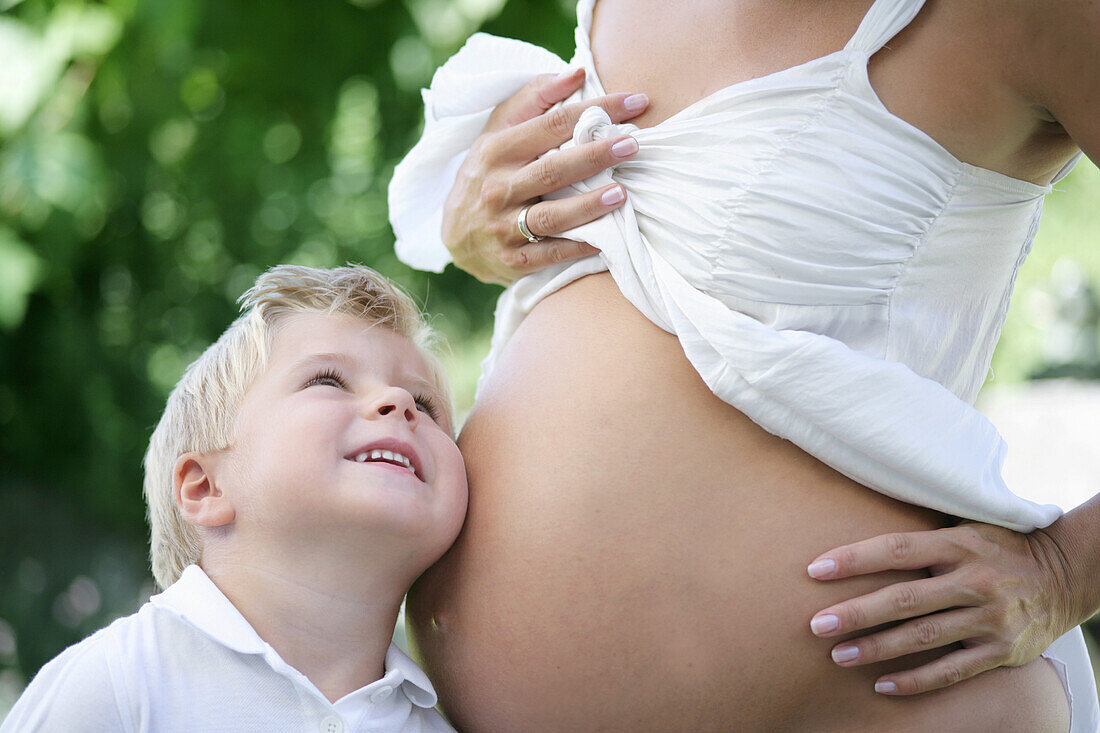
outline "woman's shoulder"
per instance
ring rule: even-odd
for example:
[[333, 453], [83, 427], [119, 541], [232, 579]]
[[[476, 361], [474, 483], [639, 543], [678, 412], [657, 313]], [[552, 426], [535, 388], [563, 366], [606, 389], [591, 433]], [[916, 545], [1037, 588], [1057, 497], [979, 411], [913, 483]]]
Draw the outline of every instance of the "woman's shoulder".
[[[870, 60], [869, 77], [881, 100], [893, 113], [926, 132], [961, 160], [1014, 177], [1047, 184], [1065, 165], [1091, 137], [1079, 120], [1090, 121], [1081, 100], [1070, 101], [1072, 94], [1087, 94], [1088, 86], [1098, 83], [1082, 70], [1097, 68], [1097, 59], [1086, 61], [1100, 46], [1100, 37], [1086, 44], [1083, 35], [1075, 42], [1066, 36], [1073, 17], [1087, 10], [1082, 3], [1051, 0], [992, 0], [980, 3], [926, 3], [917, 16]], [[1082, 72], [1075, 75], [1055, 71], [1074, 55]], [[1063, 44], [1079, 44], [1088, 48], [1058, 51], [1057, 35]], [[1067, 14], [1069, 5], [1080, 6]]]
[[990, 5], [999, 6], [1014, 20], [1014, 34], [1011, 39], [1018, 52], [1014, 57], [1006, 50], [1004, 54], [1008, 72], [1014, 77], [1016, 89], [1051, 119], [1052, 123], [1062, 130], [1094, 161], [1100, 161], [1100, 115], [1095, 114], [1100, 98], [1100, 9], [1100, 4], [1089, 0], [998, 0]]

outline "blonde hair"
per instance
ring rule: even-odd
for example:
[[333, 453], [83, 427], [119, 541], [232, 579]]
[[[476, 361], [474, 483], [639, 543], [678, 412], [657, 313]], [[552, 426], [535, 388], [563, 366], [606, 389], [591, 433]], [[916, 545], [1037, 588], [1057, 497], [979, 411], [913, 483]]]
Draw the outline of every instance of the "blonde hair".
[[201, 559], [202, 542], [197, 529], [184, 519], [174, 498], [173, 475], [177, 458], [187, 452], [209, 453], [230, 447], [240, 404], [247, 389], [264, 370], [274, 336], [281, 322], [293, 314], [312, 313], [348, 316], [387, 328], [409, 339], [422, 352], [448, 415], [452, 414], [450, 393], [444, 371], [434, 352], [438, 344], [437, 336], [412, 298], [371, 268], [355, 264], [327, 270], [282, 264], [266, 271], [240, 299], [242, 314], [187, 369], [168, 397], [164, 412], [153, 433], [144, 460], [144, 491], [150, 527], [150, 555], [153, 574], [161, 589], [176, 581], [185, 568]]

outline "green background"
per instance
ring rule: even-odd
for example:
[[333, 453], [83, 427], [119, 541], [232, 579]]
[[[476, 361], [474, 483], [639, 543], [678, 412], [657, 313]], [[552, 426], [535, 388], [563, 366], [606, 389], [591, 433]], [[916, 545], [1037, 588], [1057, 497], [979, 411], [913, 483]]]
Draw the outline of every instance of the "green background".
[[[394, 164], [418, 137], [422, 114], [418, 88], [477, 29], [537, 42], [569, 58], [574, 22], [572, 2], [469, 0], [212, 2], [197, 0], [0, 0], [0, 549], [0, 716], [39, 666], [65, 647], [139, 605], [153, 589], [147, 570], [140, 462], [149, 434], [180, 371], [233, 319], [236, 298], [266, 266], [286, 262], [323, 266], [359, 261], [385, 271], [417, 295], [453, 344], [449, 363], [461, 407], [469, 407], [497, 291], [451, 268], [440, 277], [414, 272], [395, 260], [384, 195]], [[1046, 374], [1097, 376], [1095, 299], [1088, 284], [1100, 282], [1100, 172], [1086, 161], [1052, 194], [1034, 253], [1019, 278], [1019, 290], [993, 367], [1000, 383]]]

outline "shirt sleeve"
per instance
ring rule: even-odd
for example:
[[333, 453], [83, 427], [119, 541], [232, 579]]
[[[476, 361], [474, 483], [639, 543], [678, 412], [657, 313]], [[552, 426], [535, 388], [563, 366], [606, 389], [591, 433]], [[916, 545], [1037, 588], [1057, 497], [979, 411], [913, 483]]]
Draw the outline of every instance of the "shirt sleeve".
[[0, 733], [68, 733], [79, 731], [88, 733], [130, 731], [120, 709], [118, 691], [108, 663], [108, 642], [102, 631], [69, 648], [44, 666], [26, 688], [0, 727]]

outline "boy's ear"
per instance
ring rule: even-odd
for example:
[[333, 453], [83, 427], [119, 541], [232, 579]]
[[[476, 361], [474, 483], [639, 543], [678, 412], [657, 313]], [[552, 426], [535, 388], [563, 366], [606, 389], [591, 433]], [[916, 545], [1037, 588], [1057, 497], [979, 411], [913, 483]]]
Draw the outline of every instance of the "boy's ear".
[[229, 499], [218, 486], [213, 471], [219, 459], [213, 455], [190, 452], [182, 455], [178, 458], [173, 475], [173, 487], [175, 499], [185, 520], [195, 525], [209, 527], [220, 527], [232, 522], [235, 517], [235, 511]]

